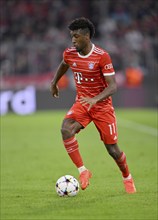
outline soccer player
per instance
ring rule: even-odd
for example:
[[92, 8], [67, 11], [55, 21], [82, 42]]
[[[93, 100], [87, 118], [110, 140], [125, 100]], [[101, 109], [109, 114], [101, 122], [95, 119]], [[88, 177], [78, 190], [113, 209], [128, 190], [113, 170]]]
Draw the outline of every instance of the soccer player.
[[87, 18], [82, 17], [74, 20], [68, 26], [72, 40], [73, 47], [67, 48], [63, 53], [63, 58], [51, 83], [51, 93], [53, 97], [59, 97], [59, 90], [57, 84], [60, 79], [70, 67], [73, 72], [77, 94], [75, 102], [71, 108], [67, 113], [63, 121], [61, 131], [64, 145], [67, 152], [71, 159], [78, 169], [80, 174], [79, 179], [82, 190], [86, 189], [89, 184], [89, 180], [92, 176], [92, 173], [88, 170], [84, 164], [79, 150], [79, 146], [75, 134], [87, 126], [90, 122], [94, 123], [107, 150], [110, 155], [114, 160], [121, 171], [125, 190], [128, 193], [135, 193], [136, 191], [133, 179], [128, 167], [125, 153], [121, 151], [117, 143], [117, 128], [115, 112], [112, 103], [111, 95], [115, 93], [117, 89], [117, 86], [115, 80], [115, 73], [110, 56], [104, 49], [100, 48], [92, 43], [91, 39], [95, 32], [94, 24]]

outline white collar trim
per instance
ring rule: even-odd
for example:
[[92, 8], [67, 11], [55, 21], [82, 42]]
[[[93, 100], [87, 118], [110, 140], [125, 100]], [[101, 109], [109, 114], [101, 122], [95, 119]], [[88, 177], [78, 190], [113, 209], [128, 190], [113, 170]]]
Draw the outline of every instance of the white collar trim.
[[90, 56], [92, 53], [94, 49], [95, 45], [93, 44], [92, 43], [92, 48], [90, 52], [86, 55], [85, 56], [78, 53], [78, 56], [82, 58], [86, 58]]

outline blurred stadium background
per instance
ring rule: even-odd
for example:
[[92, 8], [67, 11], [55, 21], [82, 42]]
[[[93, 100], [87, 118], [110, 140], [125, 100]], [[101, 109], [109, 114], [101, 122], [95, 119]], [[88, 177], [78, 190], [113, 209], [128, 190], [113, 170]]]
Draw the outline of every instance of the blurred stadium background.
[[62, 57], [63, 50], [67, 47], [71, 46], [71, 41], [67, 27], [68, 23], [74, 18], [82, 16], [88, 17], [95, 24], [96, 32], [93, 42], [98, 45], [106, 49], [111, 55], [116, 73], [116, 79], [118, 83], [118, 93], [114, 95], [113, 100], [115, 107], [136, 108], [156, 108], [158, 103], [158, 96], [156, 88], [158, 69], [158, 13], [158, 2], [155, 0], [0, 0], [0, 81], [1, 100], [0, 111], [2, 116], [11, 111], [22, 115], [41, 110], [69, 108], [73, 102], [75, 95], [75, 91], [73, 81], [73, 76], [70, 70], [60, 81], [61, 99], [57, 100], [52, 99], [49, 91], [50, 81]]

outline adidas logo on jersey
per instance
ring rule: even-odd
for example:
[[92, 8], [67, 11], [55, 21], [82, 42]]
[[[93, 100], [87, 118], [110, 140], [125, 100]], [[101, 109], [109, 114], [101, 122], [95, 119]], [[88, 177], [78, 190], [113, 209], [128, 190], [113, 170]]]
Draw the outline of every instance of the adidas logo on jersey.
[[67, 115], [69, 115], [73, 114], [73, 111], [71, 110], [69, 111], [68, 111]]
[[115, 136], [114, 139], [115, 141], [117, 138], [117, 136]]
[[75, 61], [72, 65], [74, 67], [78, 66], [77, 65]]

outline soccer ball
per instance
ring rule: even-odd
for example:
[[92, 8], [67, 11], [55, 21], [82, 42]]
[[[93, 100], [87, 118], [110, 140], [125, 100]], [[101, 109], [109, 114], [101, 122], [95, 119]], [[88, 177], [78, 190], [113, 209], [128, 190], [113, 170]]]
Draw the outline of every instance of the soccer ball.
[[55, 187], [57, 194], [61, 197], [67, 196], [72, 197], [77, 195], [79, 191], [79, 184], [78, 182], [73, 176], [69, 175], [65, 175], [61, 177], [57, 180]]

